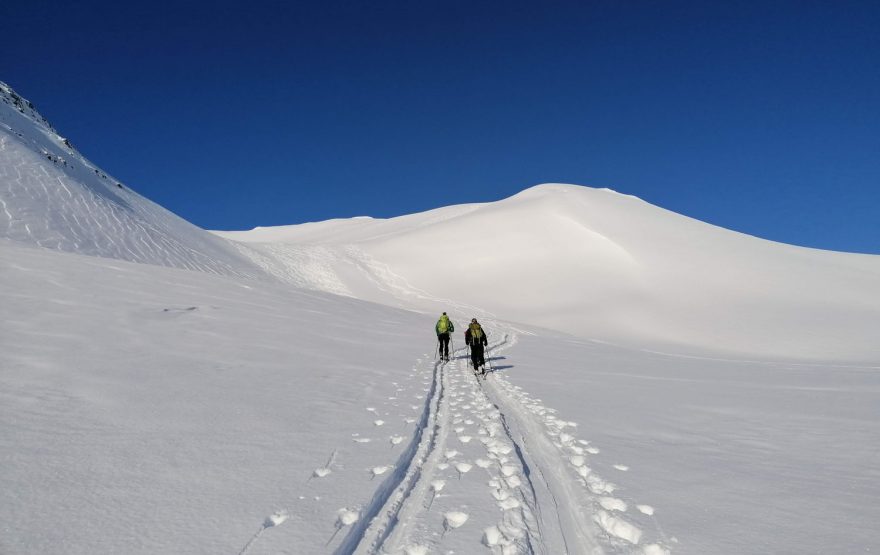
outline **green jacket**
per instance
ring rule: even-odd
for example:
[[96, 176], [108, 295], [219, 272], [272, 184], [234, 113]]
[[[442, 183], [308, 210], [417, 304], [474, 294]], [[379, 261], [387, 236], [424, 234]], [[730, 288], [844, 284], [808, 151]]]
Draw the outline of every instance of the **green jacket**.
[[[442, 315], [435, 326], [435, 331], [438, 336], [442, 333], [449, 333], [454, 332], [454, 326], [451, 320], [445, 315]], [[445, 321], [446, 327], [446, 331], [441, 333], [441, 324]]]

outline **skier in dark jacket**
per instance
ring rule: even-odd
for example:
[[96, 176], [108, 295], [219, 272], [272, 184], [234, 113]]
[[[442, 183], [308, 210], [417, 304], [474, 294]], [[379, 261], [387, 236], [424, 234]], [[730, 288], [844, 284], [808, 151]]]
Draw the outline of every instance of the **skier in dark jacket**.
[[449, 361], [449, 349], [450, 333], [454, 331], [454, 325], [445, 312], [444, 311], [435, 326], [435, 331], [438, 337], [439, 349], [440, 359], [444, 361]]
[[487, 335], [478, 322], [476, 318], [473, 318], [465, 333], [465, 343], [470, 346], [471, 352], [471, 358], [474, 370], [476, 372], [481, 369], [484, 376], [485, 374], [484, 346], [488, 345]]

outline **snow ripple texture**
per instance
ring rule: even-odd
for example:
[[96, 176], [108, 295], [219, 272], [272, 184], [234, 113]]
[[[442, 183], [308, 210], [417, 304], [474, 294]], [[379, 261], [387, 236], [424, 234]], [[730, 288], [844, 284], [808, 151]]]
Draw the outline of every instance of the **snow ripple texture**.
[[197, 227], [141, 196], [84, 158], [67, 139], [58, 134], [32, 106], [4, 84], [0, 82], [0, 236], [24, 243], [61, 251], [220, 274], [247, 277], [259, 276], [264, 274], [232, 244]]

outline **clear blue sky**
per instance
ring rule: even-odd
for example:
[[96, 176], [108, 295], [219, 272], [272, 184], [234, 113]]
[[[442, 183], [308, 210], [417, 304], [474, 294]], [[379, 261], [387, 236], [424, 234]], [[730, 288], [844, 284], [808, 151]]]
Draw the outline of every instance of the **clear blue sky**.
[[768, 2], [584, 1], [574, 2], [373, 1], [353, 2], [3, 2], [0, 77], [27, 98], [88, 157], [141, 193], [200, 226], [212, 229], [241, 229], [359, 215], [387, 217], [458, 203], [496, 200], [541, 182], [565, 182], [611, 188], [708, 222], [774, 240], [819, 248], [880, 253], [880, 1]]

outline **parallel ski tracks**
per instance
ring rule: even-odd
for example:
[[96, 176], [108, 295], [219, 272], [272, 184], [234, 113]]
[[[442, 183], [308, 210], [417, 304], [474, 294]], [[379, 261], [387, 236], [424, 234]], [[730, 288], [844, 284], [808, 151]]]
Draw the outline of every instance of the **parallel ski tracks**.
[[396, 470], [377, 488], [372, 499], [363, 510], [357, 525], [353, 526], [334, 553], [338, 555], [359, 554], [374, 554], [388, 551], [387, 547], [397, 539], [405, 535], [406, 525], [412, 515], [421, 511], [428, 501], [428, 483], [437, 459], [440, 455], [449, 427], [446, 421], [448, 410], [443, 401], [447, 385], [447, 362], [436, 361], [433, 368], [433, 377], [429, 393], [413, 439], [398, 459]]
[[[584, 495], [585, 482], [576, 477], [568, 457], [561, 455], [559, 438], [547, 434], [547, 417], [536, 414], [534, 402], [522, 396], [522, 391], [492, 376], [491, 360], [489, 379], [474, 378], [480, 383], [479, 396], [490, 414], [483, 424], [492, 431], [482, 438], [496, 466], [490, 469], [489, 492], [515, 497], [520, 502], [516, 508], [504, 510], [495, 531], [503, 530], [505, 544], [485, 544], [494, 553], [508, 553], [511, 547], [518, 553], [546, 555], [560, 553], [597, 555], [605, 552], [600, 539], [606, 536], [595, 521], [595, 507], [592, 495]], [[403, 553], [410, 545], [414, 522], [424, 519], [432, 504], [431, 482], [441, 473], [444, 452], [453, 429], [450, 399], [463, 394], [461, 377], [450, 379], [450, 371], [458, 371], [458, 363], [434, 362], [430, 388], [412, 440], [398, 458], [395, 469], [374, 492], [372, 498], [361, 511], [361, 518], [351, 529], [334, 552], [338, 555], [362, 554], [378, 555]], [[516, 344], [516, 336], [507, 335], [489, 350], [493, 355]], [[511, 485], [505, 481], [510, 465], [518, 466], [518, 483]], [[497, 442], [513, 446], [497, 452], [491, 447]]]

